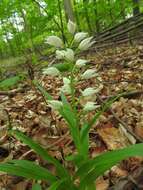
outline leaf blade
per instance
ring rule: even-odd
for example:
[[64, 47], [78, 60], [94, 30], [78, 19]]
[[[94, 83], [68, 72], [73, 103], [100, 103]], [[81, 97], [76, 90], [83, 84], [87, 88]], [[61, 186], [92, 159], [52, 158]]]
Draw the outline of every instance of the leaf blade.
[[56, 168], [58, 172], [61, 177], [66, 176], [66, 177], [69, 176], [69, 175], [66, 169], [54, 158], [49, 155], [45, 149], [41, 147], [38, 143], [34, 142], [33, 140], [29, 138], [25, 135], [19, 131], [15, 130], [12, 130], [11, 129], [10, 134], [14, 136], [19, 140], [20, 140], [25, 144], [27, 145], [32, 149], [38, 154], [42, 157], [40, 158], [42, 158], [50, 163], [51, 163], [56, 166]]

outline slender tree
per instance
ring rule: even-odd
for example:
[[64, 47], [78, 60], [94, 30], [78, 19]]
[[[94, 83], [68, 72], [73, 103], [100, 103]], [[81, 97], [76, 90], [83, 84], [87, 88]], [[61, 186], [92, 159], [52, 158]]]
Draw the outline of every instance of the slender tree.
[[64, 0], [64, 3], [65, 15], [68, 22], [69, 19], [74, 22], [75, 21], [74, 16], [74, 14], [71, 0]]
[[77, 27], [78, 27], [78, 31], [82, 30], [81, 29], [80, 18], [79, 17], [77, 4], [76, 0], [73, 0], [74, 9], [74, 13], [76, 21]]
[[90, 32], [91, 34], [92, 30], [90, 19], [88, 12], [88, 6], [89, 0], [83, 0], [83, 4], [84, 12], [87, 24], [89, 32]]
[[133, 0], [133, 16], [135, 16], [139, 14], [140, 13], [140, 9], [139, 0]]
[[95, 19], [96, 31], [98, 34], [100, 31], [100, 23], [98, 13], [97, 4], [97, 0], [93, 0], [94, 8]]
[[126, 17], [125, 8], [125, 3], [122, 1], [118, 2], [120, 3], [120, 11], [121, 9], [120, 13], [121, 11], [121, 16], [123, 19], [124, 21]]
[[58, 0], [58, 6], [59, 12], [60, 22], [62, 34], [64, 44], [66, 41], [66, 39], [64, 33], [64, 26], [62, 12], [61, 4], [60, 0]]

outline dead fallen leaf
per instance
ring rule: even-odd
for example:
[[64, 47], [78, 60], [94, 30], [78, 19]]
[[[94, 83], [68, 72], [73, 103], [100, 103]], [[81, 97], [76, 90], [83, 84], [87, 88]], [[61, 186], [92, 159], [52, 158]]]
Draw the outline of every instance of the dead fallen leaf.
[[108, 150], [113, 150], [125, 147], [129, 145], [128, 139], [121, 133], [119, 129], [116, 128], [109, 124], [105, 124], [107, 125], [104, 125], [97, 129], [97, 132], [107, 146]]

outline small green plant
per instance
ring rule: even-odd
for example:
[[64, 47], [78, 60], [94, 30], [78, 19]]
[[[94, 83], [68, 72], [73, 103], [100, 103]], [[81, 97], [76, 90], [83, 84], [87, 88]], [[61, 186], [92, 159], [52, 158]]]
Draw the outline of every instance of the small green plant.
[[[60, 115], [64, 118], [67, 123], [77, 152], [65, 158], [67, 162], [72, 162], [75, 169], [75, 174], [71, 175], [67, 168], [61, 164], [58, 160], [50, 156], [47, 151], [38, 144], [17, 130], [10, 130], [10, 134], [12, 135], [35, 151], [44, 160], [54, 165], [56, 169], [56, 173], [54, 174], [33, 162], [25, 160], [13, 160], [7, 163], [0, 163], [0, 170], [11, 174], [25, 177], [29, 179], [40, 180], [46, 180], [49, 182], [49, 186], [48, 190], [69, 190], [96, 190], [95, 183], [96, 179], [106, 171], [123, 159], [133, 156], [143, 156], [143, 144], [134, 145], [124, 149], [104, 153], [92, 159], [90, 158], [89, 151], [89, 132], [91, 128], [96, 122], [100, 115], [108, 109], [115, 100], [122, 96], [122, 94], [118, 95], [104, 103], [101, 107], [96, 103], [96, 93], [102, 89], [102, 81], [96, 70], [87, 68], [89, 61], [84, 59], [77, 59], [76, 57], [80, 51], [87, 50], [93, 44], [92, 37], [87, 37], [88, 33], [81, 32], [75, 34], [76, 26], [70, 20], [68, 24], [68, 29], [71, 34], [72, 38], [69, 44], [68, 44], [64, 45], [61, 39], [56, 36], [51, 36], [47, 38], [47, 43], [56, 47], [57, 48], [56, 53], [57, 59], [62, 59], [70, 66], [66, 73], [66, 78], [64, 75], [57, 67], [49, 67], [42, 72], [46, 75], [63, 77], [63, 85], [60, 90], [61, 101], [52, 99], [54, 98], [35, 80], [35, 84], [45, 97], [48, 104], [54, 111], [58, 111]], [[96, 81], [97, 87], [89, 87], [83, 90], [77, 90], [76, 86], [82, 81], [86, 81], [91, 78]], [[94, 111], [93, 117], [91, 120], [87, 120], [87, 113]], [[40, 184], [35, 184], [32, 189], [41, 189]], [[69, 94], [70, 100], [65, 97]], [[65, 50], [66, 45], [69, 47]], [[84, 106], [81, 102], [85, 102]]]
[[20, 74], [20, 75], [15, 76], [5, 79], [1, 81], [0, 82], [0, 90], [9, 90], [15, 87], [26, 78], [24, 74]]

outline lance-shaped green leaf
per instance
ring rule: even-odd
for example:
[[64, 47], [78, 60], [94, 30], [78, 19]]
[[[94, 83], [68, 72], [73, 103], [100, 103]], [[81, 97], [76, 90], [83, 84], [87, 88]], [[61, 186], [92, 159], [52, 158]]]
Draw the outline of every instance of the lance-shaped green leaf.
[[77, 171], [75, 177], [77, 176], [81, 176], [80, 189], [84, 189], [88, 184], [93, 183], [99, 176], [104, 174], [105, 170], [106, 171], [116, 164], [120, 161], [129, 157], [134, 156], [143, 156], [143, 143], [139, 144], [138, 144], [130, 146], [126, 148], [109, 152], [105, 153], [102, 154], [91, 160], [84, 163]]
[[56, 168], [60, 177], [69, 177], [69, 175], [67, 171], [59, 162], [59, 161], [54, 158], [48, 154], [46, 149], [42, 148], [39, 144], [35, 142], [31, 139], [19, 131], [15, 130], [12, 130], [9, 132], [19, 140], [23, 142], [23, 143], [27, 145], [43, 158], [45, 160], [54, 165], [55, 165]]
[[42, 190], [41, 185], [37, 183], [38, 184], [34, 184], [32, 187], [32, 190]]
[[77, 149], [80, 150], [80, 139], [79, 130], [77, 122], [76, 114], [75, 113], [72, 109], [70, 105], [66, 99], [66, 97], [62, 94], [61, 96], [63, 104], [63, 106], [61, 110], [59, 111], [60, 113], [67, 122], [72, 136], [74, 142]]
[[12, 161], [8, 163], [4, 163], [0, 164], [0, 171], [2, 171], [12, 175], [21, 176], [29, 179], [42, 180], [47, 180], [52, 183], [53, 182], [57, 180], [58, 179], [49, 172], [49, 171], [42, 167], [32, 162], [24, 160], [14, 160], [16, 161]]
[[25, 160], [13, 160], [7, 163], [15, 164], [13, 165], [18, 166], [22, 168], [27, 169], [27, 168], [32, 171], [35, 172], [36, 172], [42, 176], [43, 174], [43, 176], [45, 175], [47, 179], [51, 182], [53, 182], [57, 180], [57, 178], [46, 169], [38, 165], [31, 161]]

